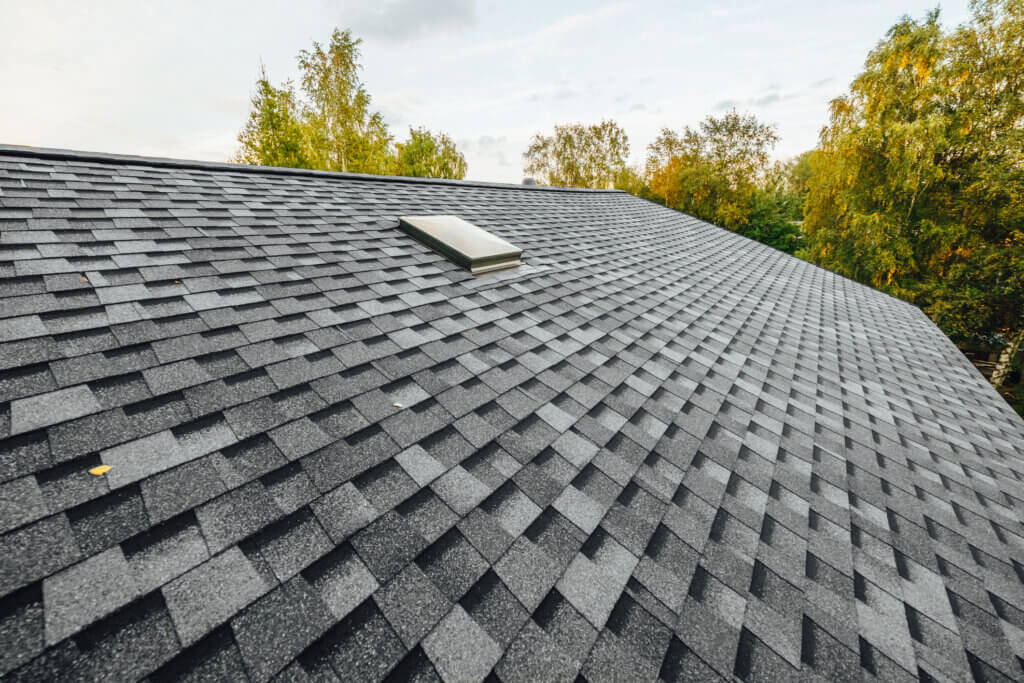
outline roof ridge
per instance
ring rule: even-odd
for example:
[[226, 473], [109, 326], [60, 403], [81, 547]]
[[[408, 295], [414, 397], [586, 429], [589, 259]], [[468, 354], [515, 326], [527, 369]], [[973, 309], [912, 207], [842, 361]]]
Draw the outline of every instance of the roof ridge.
[[529, 185], [481, 181], [366, 174], [309, 169], [251, 165], [238, 163], [180, 159], [108, 153], [78, 150], [17, 145], [0, 143], [0, 156], [8, 156], [86, 162], [96, 162], [117, 165], [143, 165], [158, 168], [177, 168], [210, 171], [226, 171], [272, 175], [292, 175], [383, 182], [403, 182], [490, 188], [572, 192], [605, 193], [624, 192], [619, 190]]

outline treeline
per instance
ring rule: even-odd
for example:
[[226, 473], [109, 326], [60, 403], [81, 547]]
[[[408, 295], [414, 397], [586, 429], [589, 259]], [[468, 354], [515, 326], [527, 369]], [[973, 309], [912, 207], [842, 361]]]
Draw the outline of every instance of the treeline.
[[371, 97], [359, 77], [361, 40], [336, 29], [327, 47], [315, 42], [312, 49], [300, 51], [297, 59], [301, 74], [299, 89], [290, 80], [274, 87], [262, 66], [257, 80], [249, 118], [238, 137], [240, 147], [234, 161], [258, 165], [315, 169], [358, 173], [463, 179], [467, 171], [465, 158], [445, 133], [435, 134], [425, 128], [410, 128], [406, 141], [397, 142], [379, 112], [371, 111]]
[[719, 118], [709, 116], [695, 129], [686, 126], [680, 133], [666, 128], [648, 147], [644, 169], [627, 166], [630, 148], [627, 133], [613, 120], [594, 125], [572, 124], [556, 126], [551, 135], [535, 134], [524, 156], [526, 172], [546, 184], [580, 187], [621, 189], [735, 231], [792, 254], [801, 244], [800, 222], [808, 168], [807, 154], [788, 163], [771, 162], [771, 152], [779, 139], [773, 126], [759, 122], [754, 116], [732, 111]]

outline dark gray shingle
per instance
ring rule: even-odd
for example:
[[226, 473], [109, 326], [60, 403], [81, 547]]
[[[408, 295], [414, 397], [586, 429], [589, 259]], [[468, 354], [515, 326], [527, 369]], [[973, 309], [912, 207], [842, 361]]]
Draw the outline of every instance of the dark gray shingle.
[[185, 644], [191, 644], [215, 626], [220, 624], [269, 590], [270, 586], [259, 574], [237, 547], [233, 547], [189, 571], [163, 587], [162, 591], [181, 641]]

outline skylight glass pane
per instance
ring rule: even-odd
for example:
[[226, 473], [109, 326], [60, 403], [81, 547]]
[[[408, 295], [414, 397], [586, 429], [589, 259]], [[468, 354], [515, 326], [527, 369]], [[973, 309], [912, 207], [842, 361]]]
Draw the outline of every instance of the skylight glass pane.
[[500, 269], [520, 266], [521, 250], [503, 239], [456, 216], [448, 215], [430, 216], [404, 216], [399, 218], [401, 229], [456, 263], [469, 269], [474, 275]]

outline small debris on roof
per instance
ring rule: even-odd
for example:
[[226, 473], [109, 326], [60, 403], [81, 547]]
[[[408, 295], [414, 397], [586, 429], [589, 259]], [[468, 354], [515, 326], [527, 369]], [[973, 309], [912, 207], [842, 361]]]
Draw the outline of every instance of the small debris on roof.
[[89, 473], [95, 476], [101, 476], [105, 474], [111, 470], [111, 466], [107, 465], [100, 465], [90, 469]]

